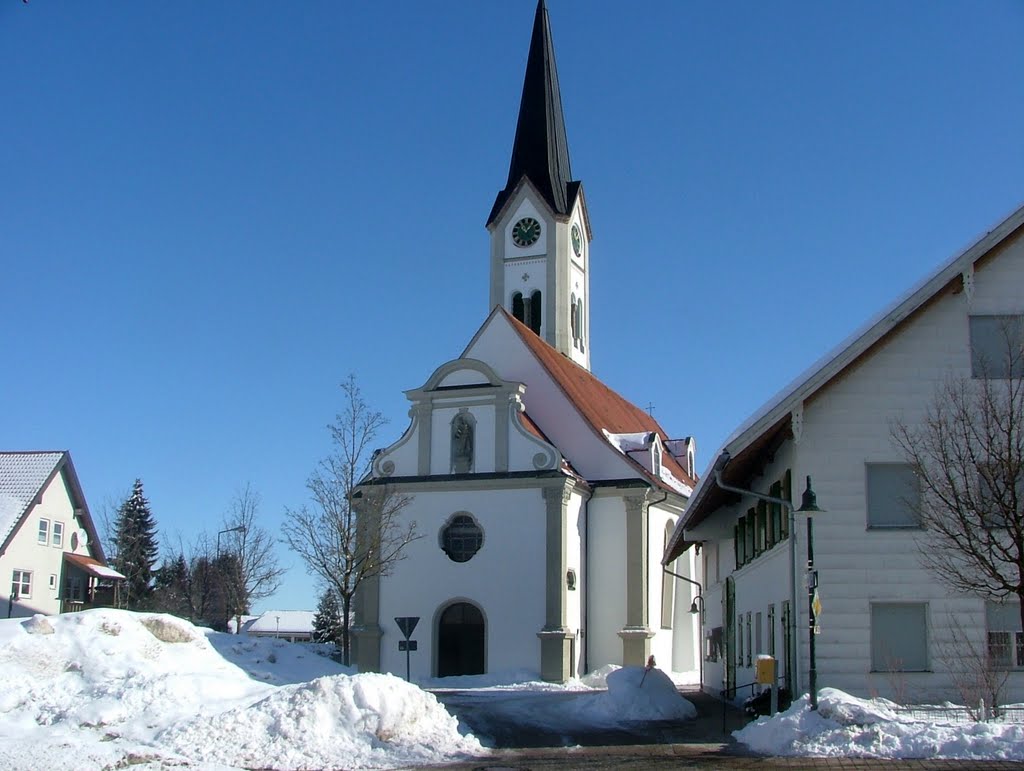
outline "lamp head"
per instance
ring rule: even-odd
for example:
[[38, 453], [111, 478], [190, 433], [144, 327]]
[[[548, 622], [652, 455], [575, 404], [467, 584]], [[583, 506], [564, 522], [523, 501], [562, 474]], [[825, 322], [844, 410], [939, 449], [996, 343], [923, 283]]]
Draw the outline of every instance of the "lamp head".
[[807, 486], [802, 495], [802, 500], [801, 507], [796, 511], [804, 513], [822, 513], [825, 511], [817, 506], [816, 495], [812, 489], [811, 482], [811, 477], [807, 475]]

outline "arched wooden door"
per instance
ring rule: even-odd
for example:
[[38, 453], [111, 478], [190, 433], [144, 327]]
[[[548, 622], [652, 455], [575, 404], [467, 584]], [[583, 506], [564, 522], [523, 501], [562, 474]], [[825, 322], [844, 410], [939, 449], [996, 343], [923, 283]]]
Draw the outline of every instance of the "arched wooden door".
[[437, 677], [481, 674], [485, 674], [485, 623], [482, 612], [474, 605], [464, 602], [457, 602], [447, 607], [439, 616], [437, 635]]

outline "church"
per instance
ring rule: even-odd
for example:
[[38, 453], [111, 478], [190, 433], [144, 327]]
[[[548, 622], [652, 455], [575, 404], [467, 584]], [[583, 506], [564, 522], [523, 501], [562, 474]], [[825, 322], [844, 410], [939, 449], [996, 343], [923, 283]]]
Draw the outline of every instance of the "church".
[[[548, 12], [540, 0], [535, 17], [507, 182], [493, 203], [486, 224], [490, 239], [489, 314], [460, 356], [437, 367], [420, 387], [406, 391], [412, 420], [402, 437], [375, 455], [366, 484], [382, 485], [410, 499], [400, 515], [424, 536], [410, 544], [388, 575], [364, 581], [355, 602], [355, 659], [360, 671], [404, 672], [408, 655], [412, 679], [517, 671], [537, 673], [546, 681], [561, 682], [606, 665], [644, 665], [653, 654], [659, 668], [686, 672], [699, 668], [699, 628], [689, 608], [699, 589], [693, 549], [663, 569], [662, 554], [696, 482], [694, 439], [670, 437], [654, 418], [607, 387], [590, 371], [590, 225], [583, 185], [572, 177]], [[407, 654], [396, 618], [417, 618], [415, 651]]]

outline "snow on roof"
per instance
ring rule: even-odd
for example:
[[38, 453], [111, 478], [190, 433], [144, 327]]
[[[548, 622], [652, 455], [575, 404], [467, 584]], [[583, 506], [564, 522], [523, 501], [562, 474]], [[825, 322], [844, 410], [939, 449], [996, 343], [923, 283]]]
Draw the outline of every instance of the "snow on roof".
[[66, 553], [65, 560], [74, 564], [89, 573], [99, 578], [120, 579], [125, 579], [126, 577], [117, 571], [92, 558], [81, 555]]
[[[602, 429], [603, 434], [611, 445], [628, 458], [629, 453], [649, 451], [656, 434], [651, 432], [613, 433], [606, 429]], [[683, 495], [688, 496], [692, 494], [693, 490], [692, 486], [679, 479], [671, 470], [663, 457], [657, 476], [661, 480]], [[650, 473], [654, 473], [653, 469], [647, 469], [646, 464], [643, 465]]]
[[36, 498], [53, 473], [57, 465], [66, 454], [62, 451], [44, 451], [42, 452], [0, 452], [0, 543], [4, 542], [16, 526], [19, 520]]
[[315, 611], [295, 610], [269, 610], [264, 613], [251, 624], [245, 627], [247, 632], [282, 633], [312, 633]]
[[654, 436], [653, 432], [612, 433], [605, 429], [602, 429], [602, 433], [614, 447], [623, 453], [649, 449]]

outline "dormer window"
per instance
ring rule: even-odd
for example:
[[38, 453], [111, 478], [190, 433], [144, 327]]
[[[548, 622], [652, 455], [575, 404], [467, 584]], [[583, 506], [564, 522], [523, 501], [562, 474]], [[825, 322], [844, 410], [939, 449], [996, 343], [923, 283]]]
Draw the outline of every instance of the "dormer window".
[[652, 469], [654, 475], [660, 477], [662, 469], [662, 450], [659, 442], [656, 437], [652, 443]]

